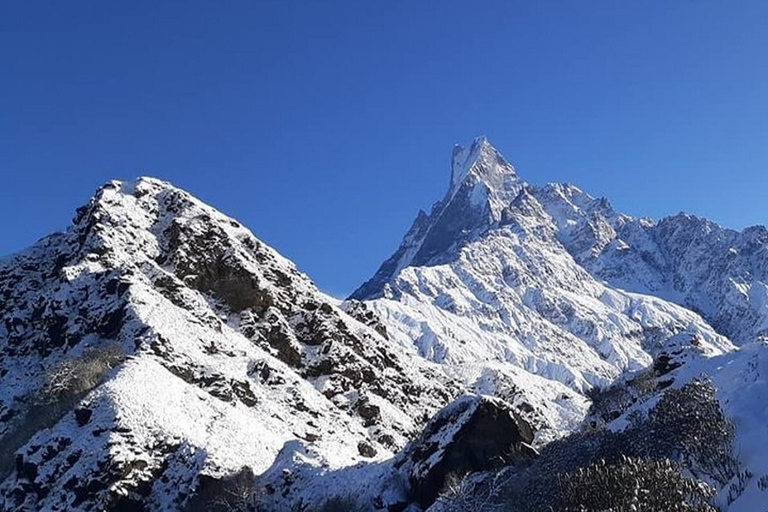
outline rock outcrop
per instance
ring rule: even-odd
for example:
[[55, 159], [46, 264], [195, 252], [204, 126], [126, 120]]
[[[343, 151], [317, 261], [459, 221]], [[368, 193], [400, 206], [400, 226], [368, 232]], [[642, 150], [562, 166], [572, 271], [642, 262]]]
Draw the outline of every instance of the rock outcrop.
[[500, 400], [481, 396], [463, 396], [440, 411], [432, 418], [418, 438], [410, 443], [396, 464], [406, 476], [409, 486], [408, 497], [425, 509], [435, 502], [450, 475], [462, 476], [468, 473], [487, 471], [517, 462], [523, 462], [537, 456], [532, 444], [534, 435], [530, 425], [517, 414], [511, 407]]

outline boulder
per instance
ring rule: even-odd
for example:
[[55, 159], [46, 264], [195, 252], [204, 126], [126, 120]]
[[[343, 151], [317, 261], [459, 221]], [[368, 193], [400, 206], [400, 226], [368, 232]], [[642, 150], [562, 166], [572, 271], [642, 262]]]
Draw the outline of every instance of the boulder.
[[521, 460], [529, 460], [538, 454], [530, 445], [533, 440], [533, 432], [529, 424], [514, 412], [512, 408], [502, 400], [483, 396], [467, 395], [459, 398], [438, 412], [427, 424], [420, 436], [406, 447], [397, 464], [404, 473], [409, 484], [409, 498], [425, 510], [436, 501], [449, 475], [489, 470]]
[[196, 491], [186, 504], [183, 512], [236, 512], [250, 509], [253, 501], [253, 490], [254, 474], [250, 468], [244, 467], [239, 472], [223, 477], [216, 477], [208, 475], [200, 475]]

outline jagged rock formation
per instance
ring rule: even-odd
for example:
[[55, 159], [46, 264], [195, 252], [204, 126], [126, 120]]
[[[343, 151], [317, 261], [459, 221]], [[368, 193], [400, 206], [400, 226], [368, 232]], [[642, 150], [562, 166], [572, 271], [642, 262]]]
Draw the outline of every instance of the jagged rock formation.
[[411, 267], [430, 267], [456, 260], [464, 248], [504, 226], [512, 226], [565, 250], [581, 268], [615, 288], [659, 297], [701, 314], [718, 332], [738, 343], [768, 336], [768, 228], [757, 226], [738, 231], [723, 228], [710, 221], [682, 213], [656, 222], [644, 218], [636, 219], [616, 211], [606, 198], [594, 198], [570, 184], [551, 184], [536, 188], [521, 180], [514, 169], [486, 139], [481, 136], [467, 150], [457, 146], [453, 153], [451, 182], [445, 197], [434, 205], [430, 214], [420, 213], [398, 249], [381, 267], [375, 276], [352, 294], [355, 299], [373, 299], [398, 295], [398, 288], [392, 284], [404, 269]]
[[616, 213], [605, 199], [594, 199], [572, 186], [548, 186], [536, 192], [546, 209], [559, 211], [559, 238], [578, 263], [595, 276], [619, 288], [660, 297], [676, 303], [699, 313], [719, 332], [739, 344], [768, 337], [768, 230], [762, 226], [749, 227], [741, 232], [723, 228], [710, 221], [682, 213], [656, 222], [645, 219], [635, 219]]
[[458, 145], [454, 147], [449, 188], [444, 198], [434, 205], [429, 217], [421, 210], [399, 249], [381, 267], [375, 276], [352, 294], [352, 298], [365, 299], [381, 296], [386, 285], [398, 272], [407, 267], [428, 265], [451, 257], [451, 248], [459, 246], [469, 240], [473, 233], [499, 220], [503, 208], [513, 200], [518, 191], [526, 184], [518, 179], [514, 169], [495, 148], [491, 146], [485, 138], [478, 138], [467, 150]]

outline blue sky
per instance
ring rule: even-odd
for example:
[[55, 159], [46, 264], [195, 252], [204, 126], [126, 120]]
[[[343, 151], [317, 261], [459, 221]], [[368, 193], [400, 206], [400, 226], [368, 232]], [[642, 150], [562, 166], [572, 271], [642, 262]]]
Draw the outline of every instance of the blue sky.
[[277, 1], [262, 2], [3, 2], [0, 6], [0, 188], [0, 255], [18, 251], [50, 232], [66, 228], [73, 213], [104, 181], [150, 175], [169, 180], [245, 223], [256, 235], [292, 259], [327, 292], [343, 296], [371, 275], [397, 245], [419, 209], [426, 209], [446, 191], [451, 147], [485, 133], [529, 182], [571, 181], [592, 194], [609, 197], [616, 207], [630, 214], [656, 217], [687, 211], [735, 228], [768, 223], [768, 1], [533, 2]]

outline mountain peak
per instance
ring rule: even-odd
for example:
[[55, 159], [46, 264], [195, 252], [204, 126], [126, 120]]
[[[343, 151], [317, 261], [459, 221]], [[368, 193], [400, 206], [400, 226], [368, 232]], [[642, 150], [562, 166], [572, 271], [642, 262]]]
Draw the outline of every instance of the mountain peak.
[[465, 178], [473, 164], [479, 157], [482, 152], [496, 151], [485, 136], [479, 136], [473, 140], [472, 144], [468, 147], [464, 147], [458, 143], [455, 144], [453, 149], [451, 163], [452, 174], [451, 175], [451, 188], [456, 187]]
[[456, 255], [456, 250], [479, 233], [501, 220], [503, 211], [526, 185], [517, 175], [514, 168], [490, 143], [486, 137], [480, 136], [467, 148], [457, 145], [453, 148], [450, 186], [444, 198], [434, 205], [429, 215], [419, 215], [406, 235], [397, 251], [382, 265], [374, 276], [354, 292], [351, 297], [357, 299], [366, 299], [382, 295], [385, 284], [406, 266], [430, 264], [448, 259]]
[[453, 195], [469, 177], [473, 177], [478, 181], [484, 182], [490, 189], [498, 189], [508, 183], [519, 181], [514, 168], [488, 140], [486, 136], [479, 136], [473, 140], [472, 144], [466, 148], [458, 144], [455, 145], [452, 153], [451, 170], [451, 180], [449, 190], [449, 195]]

